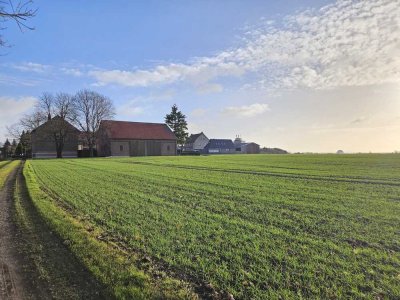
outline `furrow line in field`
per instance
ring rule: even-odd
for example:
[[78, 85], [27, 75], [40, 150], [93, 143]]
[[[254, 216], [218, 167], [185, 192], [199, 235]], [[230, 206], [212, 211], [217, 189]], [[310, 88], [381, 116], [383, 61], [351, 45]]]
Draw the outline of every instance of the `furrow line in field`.
[[362, 180], [358, 178], [351, 180], [346, 177], [339, 178], [337, 177], [324, 177], [316, 175], [305, 175], [299, 174], [283, 173], [259, 171], [248, 171], [236, 169], [225, 169], [205, 167], [186, 166], [167, 164], [157, 164], [145, 162], [140, 162], [137, 161], [133, 162], [128, 162], [132, 164], [153, 165], [157, 165], [162, 167], [177, 168], [193, 170], [204, 170], [214, 172], [232, 173], [239, 174], [247, 174], [261, 176], [271, 176], [288, 178], [295, 179], [303, 179], [319, 181], [345, 182], [361, 184], [387, 185], [390, 186], [400, 186], [399, 182], [378, 181], [368, 180]]

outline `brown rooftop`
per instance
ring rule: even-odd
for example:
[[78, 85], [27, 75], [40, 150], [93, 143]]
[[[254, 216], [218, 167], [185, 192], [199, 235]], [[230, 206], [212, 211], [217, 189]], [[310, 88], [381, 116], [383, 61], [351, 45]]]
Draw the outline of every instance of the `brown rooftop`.
[[104, 126], [109, 134], [109, 138], [114, 139], [133, 139], [150, 140], [154, 139], [165, 140], [176, 140], [176, 137], [169, 127], [165, 124], [159, 123], [149, 123], [135, 122], [123, 121], [103, 120], [101, 126]]

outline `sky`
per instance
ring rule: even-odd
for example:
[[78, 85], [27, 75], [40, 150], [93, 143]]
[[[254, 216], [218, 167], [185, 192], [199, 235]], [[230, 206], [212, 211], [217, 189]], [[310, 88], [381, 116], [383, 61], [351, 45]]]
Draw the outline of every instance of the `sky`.
[[204, 132], [209, 138], [234, 138], [239, 135], [246, 141], [258, 142], [261, 146], [282, 148], [292, 152], [335, 152], [340, 149], [346, 152], [392, 152], [400, 148], [400, 0], [330, 1], [326, 0], [240, 1], [231, 0], [211, 1], [45, 1], [35, 0], [31, 6], [38, 9], [35, 17], [26, 23], [36, 30], [21, 30], [9, 21], [0, 33], [12, 47], [0, 48], [0, 142], [8, 136], [5, 126], [15, 123], [22, 115], [31, 111], [35, 103], [43, 92], [64, 92], [73, 94], [82, 89], [90, 89], [106, 95], [114, 101], [117, 120], [152, 122], [162, 122], [174, 102], [186, 116], [190, 133]]

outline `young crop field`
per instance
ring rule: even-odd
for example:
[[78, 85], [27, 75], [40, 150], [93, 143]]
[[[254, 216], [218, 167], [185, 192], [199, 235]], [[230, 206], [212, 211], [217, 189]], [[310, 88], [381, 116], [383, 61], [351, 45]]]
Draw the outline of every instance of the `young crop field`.
[[228, 299], [316, 299], [350, 298], [357, 299], [400, 299], [400, 155], [240, 155], [185, 157], [164, 157], [40, 160], [27, 161], [24, 172], [32, 201], [42, 215], [89, 270], [119, 298], [191, 298], [202, 297]]

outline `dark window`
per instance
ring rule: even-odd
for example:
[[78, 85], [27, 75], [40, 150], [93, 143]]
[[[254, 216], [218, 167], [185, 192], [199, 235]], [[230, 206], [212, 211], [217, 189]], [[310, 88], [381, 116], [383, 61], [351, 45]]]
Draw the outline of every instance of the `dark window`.
[[123, 149], [123, 145], [120, 145], [120, 150], [122, 153]]
[[171, 146], [167, 145], [167, 151], [170, 151], [170, 147]]

